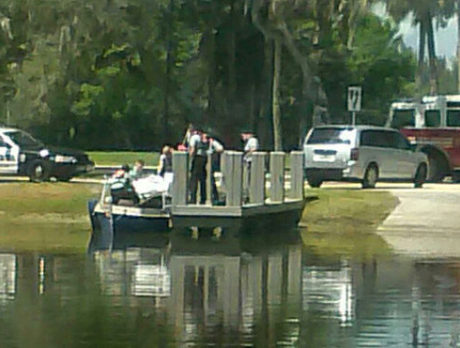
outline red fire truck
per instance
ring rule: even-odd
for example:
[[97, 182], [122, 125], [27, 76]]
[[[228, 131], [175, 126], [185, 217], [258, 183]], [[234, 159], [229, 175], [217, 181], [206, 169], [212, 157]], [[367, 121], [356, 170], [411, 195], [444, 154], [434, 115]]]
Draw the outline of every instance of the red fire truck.
[[436, 182], [442, 181], [447, 176], [451, 176], [455, 181], [460, 180], [460, 95], [441, 95], [439, 96], [429, 96], [423, 97], [421, 101], [417, 101], [405, 100], [392, 103], [388, 120], [387, 126], [400, 129], [416, 147], [420, 151], [424, 152], [428, 157], [429, 161], [428, 180]]

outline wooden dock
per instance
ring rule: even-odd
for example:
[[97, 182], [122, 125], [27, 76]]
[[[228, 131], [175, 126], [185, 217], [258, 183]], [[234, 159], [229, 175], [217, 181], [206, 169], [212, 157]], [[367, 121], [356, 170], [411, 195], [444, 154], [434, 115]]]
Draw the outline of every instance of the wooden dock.
[[[207, 195], [206, 204], [189, 204], [189, 167], [190, 159], [187, 152], [177, 152], [173, 154], [173, 160], [174, 176], [171, 211], [174, 226], [217, 226], [226, 225], [230, 226], [244, 222], [253, 223], [262, 219], [268, 223], [273, 223], [272, 218], [285, 225], [297, 224], [301, 216], [305, 202], [304, 195], [303, 160], [303, 153], [299, 151], [292, 152], [288, 155], [283, 152], [253, 152], [250, 168], [244, 160], [242, 152], [226, 151], [221, 156], [221, 167], [222, 181], [219, 194], [225, 199], [218, 205], [214, 204], [211, 200], [211, 158], [208, 157], [206, 191]], [[286, 174], [285, 161], [287, 156], [290, 156], [290, 190], [285, 189]]]

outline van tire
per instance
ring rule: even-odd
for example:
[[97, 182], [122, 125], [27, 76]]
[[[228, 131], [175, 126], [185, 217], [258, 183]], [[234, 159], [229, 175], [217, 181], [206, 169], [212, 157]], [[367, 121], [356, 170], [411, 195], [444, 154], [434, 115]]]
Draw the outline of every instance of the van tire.
[[421, 188], [426, 180], [427, 178], [427, 166], [424, 164], [420, 164], [417, 169], [414, 179], [414, 187], [417, 188]]
[[45, 161], [41, 160], [35, 160], [30, 163], [28, 167], [27, 174], [28, 175], [31, 182], [39, 183], [40, 182], [47, 181], [49, 178], [50, 170], [49, 166]]
[[376, 165], [374, 164], [370, 164], [367, 168], [365, 172], [364, 177], [362, 183], [362, 188], [375, 188], [378, 178], [378, 169]]
[[307, 178], [308, 183], [310, 187], [314, 188], [318, 188], [322, 185], [323, 181], [322, 179], [318, 178]]

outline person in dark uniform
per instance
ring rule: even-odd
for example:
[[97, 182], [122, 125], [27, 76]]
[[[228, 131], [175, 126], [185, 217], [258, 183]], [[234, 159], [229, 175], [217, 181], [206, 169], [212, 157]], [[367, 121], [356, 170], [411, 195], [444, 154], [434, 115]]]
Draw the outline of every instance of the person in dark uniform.
[[[191, 173], [190, 186], [191, 196], [190, 203], [196, 204], [197, 198], [197, 189], [198, 181], [200, 184], [200, 204], [205, 204], [206, 200], [206, 177], [207, 179], [206, 167], [208, 156], [214, 153], [223, 151], [223, 146], [217, 140], [210, 138], [206, 132], [200, 131], [190, 137], [189, 152], [192, 158], [191, 167]], [[211, 171], [211, 186], [212, 190], [211, 197], [212, 201], [215, 202], [218, 200], [218, 194], [212, 170]]]
[[197, 196], [198, 182], [200, 185], [200, 204], [205, 204], [206, 200], [206, 173], [207, 151], [209, 147], [207, 140], [203, 135], [202, 131], [197, 131], [190, 137], [189, 146], [189, 153], [191, 157], [191, 163], [190, 194], [190, 203], [196, 204], [197, 200]]

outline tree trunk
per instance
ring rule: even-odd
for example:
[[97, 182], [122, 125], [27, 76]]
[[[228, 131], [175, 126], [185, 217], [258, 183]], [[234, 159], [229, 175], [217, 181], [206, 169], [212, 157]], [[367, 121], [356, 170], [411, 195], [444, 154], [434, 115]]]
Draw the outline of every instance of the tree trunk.
[[434, 95], [438, 94], [438, 80], [436, 62], [435, 44], [434, 33], [431, 15], [427, 14], [426, 22], [427, 26], [427, 30], [428, 52], [429, 56], [430, 74], [430, 95]]
[[302, 103], [305, 104], [305, 110], [309, 101], [313, 104], [314, 114], [309, 116], [307, 122], [311, 127], [315, 122], [315, 115], [318, 116], [320, 111], [327, 114], [327, 97], [322, 86], [321, 82], [315, 82], [307, 58], [299, 50], [294, 41], [292, 34], [290, 33], [286, 23], [280, 23], [280, 29], [283, 35], [283, 41], [290, 54], [301, 69], [302, 73], [302, 95], [303, 99]]
[[[271, 127], [267, 126], [272, 123], [272, 115], [270, 111], [271, 107], [272, 94], [273, 76], [273, 55], [273, 40], [266, 38], [264, 44], [264, 64], [261, 87], [262, 93], [261, 93], [259, 113], [259, 120], [262, 120], [263, 127], [259, 128], [264, 131], [264, 134], [258, 134], [264, 144], [269, 145], [267, 144], [273, 145], [273, 134], [268, 131]], [[257, 124], [253, 130], [257, 132], [259, 124]]]
[[353, 47], [357, 25], [359, 20], [362, 16], [362, 12], [368, 7], [368, 0], [356, 0], [350, 2], [349, 14], [348, 23], [348, 30], [347, 47], [350, 51]]
[[208, 127], [212, 122], [214, 117], [216, 117], [215, 107], [216, 99], [216, 59], [215, 52], [216, 48], [215, 25], [214, 19], [215, 9], [215, 4], [213, 1], [211, 4], [211, 18], [208, 25], [205, 35], [206, 35], [206, 63], [208, 68], [207, 87], [207, 95], [208, 103], [203, 124], [206, 124]]
[[162, 131], [163, 144], [167, 142], [170, 138], [170, 131], [168, 121], [170, 117], [169, 111], [170, 113], [169, 101], [171, 90], [171, 76], [175, 59], [172, 34], [173, 28], [172, 24], [173, 22], [174, 0], [170, 0], [168, 11], [166, 18], [168, 18], [167, 23], [166, 36], [167, 34], [166, 61], [164, 91], [163, 110], [162, 127], [163, 133]]
[[[263, 127], [264, 133], [262, 139], [263, 143], [272, 145], [274, 141], [274, 135], [272, 131], [270, 135], [267, 129], [272, 129], [272, 127], [268, 127], [269, 123], [271, 126], [273, 118], [270, 111], [272, 108], [273, 74], [274, 70], [273, 65], [273, 56], [274, 58], [273, 49], [273, 33], [269, 31], [267, 27], [264, 25], [260, 19], [259, 14], [265, 4], [265, 0], [253, 0], [251, 6], [251, 15], [252, 21], [257, 29], [263, 34], [265, 40], [264, 45], [264, 72], [263, 77], [266, 77], [262, 83], [263, 92], [262, 93], [261, 104], [259, 112], [259, 116], [264, 122], [265, 127]], [[264, 12], [265, 16], [268, 14]]]
[[426, 38], [427, 34], [426, 29], [426, 23], [422, 19], [419, 24], [419, 42], [418, 63], [416, 79], [416, 87], [417, 93], [421, 95], [422, 93], [424, 83], [423, 78], [424, 64], [425, 56]]
[[457, 93], [460, 93], [460, 0], [458, 0], [457, 3], [457, 28], [458, 38], [459, 38], [457, 42], [457, 54], [456, 52], [457, 58]]
[[228, 86], [229, 92], [230, 101], [233, 105], [236, 89], [236, 31], [238, 18], [235, 12], [235, 4], [233, 0], [231, 3], [231, 16], [233, 25], [231, 26], [229, 35], [228, 46], [227, 45], [228, 51], [228, 80], [229, 88]]
[[273, 123], [274, 145], [274, 151], [282, 151], [282, 146], [281, 113], [279, 101], [280, 93], [279, 89], [280, 85], [281, 67], [282, 51], [282, 47], [281, 38], [277, 37], [274, 40], [274, 60], [273, 83], [273, 99], [272, 103]]

